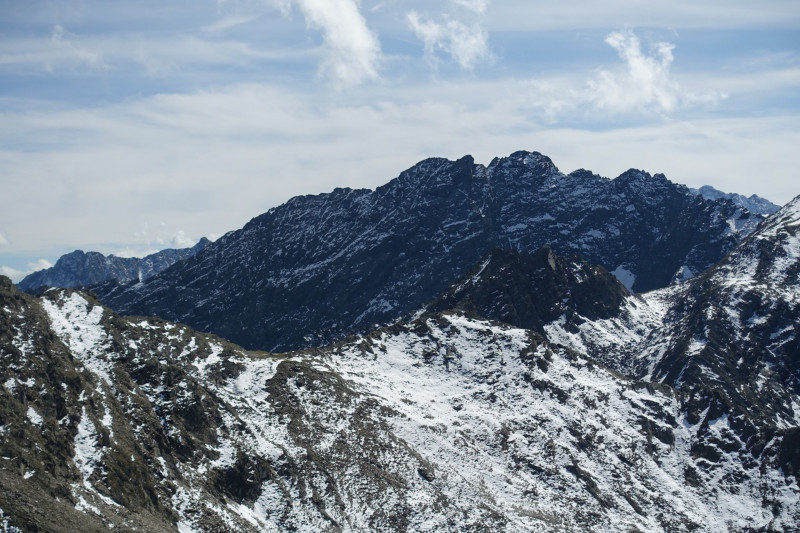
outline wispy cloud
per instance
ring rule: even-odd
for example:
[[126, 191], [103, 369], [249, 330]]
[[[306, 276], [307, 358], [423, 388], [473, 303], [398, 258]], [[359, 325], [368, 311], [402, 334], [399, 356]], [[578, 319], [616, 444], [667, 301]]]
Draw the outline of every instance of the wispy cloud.
[[326, 48], [326, 56], [321, 67], [322, 72], [339, 85], [350, 86], [377, 79], [381, 56], [381, 51], [378, 39], [368, 27], [354, 0], [295, 0], [309, 26], [322, 31]]
[[491, 0], [450, 0], [452, 4], [462, 7], [477, 13], [481, 14], [485, 13], [487, 9], [491, 2]]
[[629, 29], [608, 34], [605, 39], [606, 43], [615, 49], [624, 63], [625, 71], [600, 70], [596, 79], [589, 81], [585, 97], [599, 109], [619, 113], [633, 111], [653, 112], [660, 114], [668, 114], [680, 107], [696, 104], [712, 104], [718, 102], [726, 96], [722, 93], [710, 91], [702, 94], [695, 94], [685, 91], [671, 76], [670, 70], [674, 60], [673, 52], [675, 45], [665, 42], [650, 43], [648, 52], [643, 51], [641, 42], [634, 32]]
[[[541, 110], [544, 118], [550, 123], [573, 119], [577, 116], [596, 120], [653, 116], [665, 118], [690, 109], [715, 106], [728, 97], [726, 92], [700, 87], [693, 91], [679, 83], [671, 71], [675, 46], [667, 42], [652, 42], [644, 50], [642, 43], [632, 29], [608, 33], [604, 42], [615, 50], [622, 62], [614, 67], [599, 68], [588, 78], [573, 74], [569, 76], [534, 79], [530, 81], [530, 105]], [[695, 77], [694, 86], [703, 77]], [[714, 83], [714, 78], [705, 78], [707, 82]], [[729, 80], [740, 84], [744, 79]]]
[[148, 76], [164, 76], [187, 69], [194, 70], [224, 66], [248, 66], [261, 60], [286, 59], [299, 60], [311, 55], [310, 51], [296, 50], [262, 50], [248, 43], [230, 39], [208, 38], [202, 35], [181, 35], [150, 37], [135, 34], [107, 35], [100, 34], [78, 35], [69, 32], [61, 26], [56, 26], [51, 39], [35, 39], [29, 38], [0, 43], [0, 68], [7, 72], [15, 69], [22, 72], [36, 70], [54, 73], [85, 71], [97, 73], [115, 71], [119, 74], [127, 69], [130, 76], [142, 68]]
[[472, 69], [477, 62], [489, 56], [488, 45], [488, 34], [479, 23], [468, 25], [456, 20], [447, 20], [443, 22], [438, 22], [431, 20], [424, 20], [416, 11], [412, 11], [407, 14], [407, 19], [411, 28], [423, 43], [426, 56], [431, 63], [435, 65], [437, 61], [437, 52], [442, 51], [450, 55], [455, 62], [464, 69]]
[[6, 246], [10, 243], [9, 242], [5, 236], [1, 231], [0, 234], [0, 246]]

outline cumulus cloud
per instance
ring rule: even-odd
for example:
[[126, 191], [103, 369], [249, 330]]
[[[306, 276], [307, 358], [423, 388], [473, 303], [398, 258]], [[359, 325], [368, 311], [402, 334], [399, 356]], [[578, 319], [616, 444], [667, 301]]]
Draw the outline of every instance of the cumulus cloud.
[[152, 225], [146, 222], [139, 231], [134, 232], [135, 238], [143, 245], [138, 248], [127, 248], [115, 252], [115, 255], [122, 257], [142, 257], [158, 251], [165, 248], [173, 248], [180, 249], [194, 246], [199, 240], [190, 237], [182, 228], [172, 233], [169, 229], [169, 224], [161, 220], [158, 224]]
[[435, 64], [437, 57], [437, 51], [441, 50], [450, 55], [462, 68], [469, 69], [473, 68], [478, 61], [489, 56], [487, 43], [488, 39], [487, 32], [478, 24], [469, 26], [459, 21], [451, 20], [441, 23], [431, 20], [423, 20], [417, 12], [412, 11], [407, 14], [409, 25], [419, 39], [423, 42], [425, 53], [429, 60]]
[[605, 39], [606, 43], [617, 51], [625, 66], [624, 72], [615, 72], [608, 70], [601, 70], [598, 74], [597, 78], [588, 82], [588, 90], [582, 95], [598, 109], [616, 113], [632, 111], [642, 111], [669, 114], [678, 108], [697, 103], [715, 103], [726, 96], [719, 93], [694, 94], [683, 90], [671, 76], [670, 69], [674, 60], [673, 51], [674, 45], [664, 42], [651, 43], [648, 53], [643, 52], [640, 40], [631, 29], [608, 34]]
[[351, 86], [376, 79], [381, 58], [381, 50], [377, 37], [369, 29], [354, 0], [295, 0], [310, 27], [321, 30], [323, 34], [326, 47], [326, 57], [321, 67], [322, 72], [340, 85]]

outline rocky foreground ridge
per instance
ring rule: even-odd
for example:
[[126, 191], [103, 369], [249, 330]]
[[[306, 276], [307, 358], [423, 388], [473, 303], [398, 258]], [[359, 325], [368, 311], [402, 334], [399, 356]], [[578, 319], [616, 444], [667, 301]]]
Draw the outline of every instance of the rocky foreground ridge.
[[492, 251], [432, 303], [399, 323], [323, 348], [278, 355], [246, 351], [217, 337], [158, 319], [122, 318], [85, 293], [53, 289], [36, 298], [17, 291], [6, 277], [0, 285], [0, 505], [3, 527], [28, 531], [121, 530], [156, 531], [653, 531], [788, 531], [800, 524], [800, 197], [769, 218], [713, 268], [687, 282], [641, 295], [632, 294], [601, 267], [543, 249], [532, 255]]

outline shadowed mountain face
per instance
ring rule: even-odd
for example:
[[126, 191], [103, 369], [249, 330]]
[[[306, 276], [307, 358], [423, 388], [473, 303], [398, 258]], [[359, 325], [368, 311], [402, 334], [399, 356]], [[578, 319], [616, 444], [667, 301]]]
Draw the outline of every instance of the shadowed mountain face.
[[726, 201], [708, 201], [662, 176], [631, 170], [612, 181], [582, 170], [564, 176], [545, 155], [520, 151], [506, 158], [496, 159], [488, 166], [476, 165], [469, 156], [456, 161], [429, 158], [401, 174], [398, 178], [373, 191], [338, 189], [329, 194], [298, 197], [256, 218], [240, 230], [229, 233], [193, 257], [146, 281], [122, 286], [111, 283], [92, 287], [102, 301], [123, 314], [156, 315], [219, 334], [247, 347], [278, 350], [314, 345], [405, 315], [439, 295], [465, 271], [495, 247], [532, 254], [548, 243], [556, 254], [575, 254], [620, 276], [635, 292], [659, 288], [707, 269], [734, 247], [762, 219]]
[[110, 281], [125, 283], [136, 280], [141, 281], [161, 272], [176, 262], [194, 255], [211, 242], [203, 237], [194, 247], [182, 249], [166, 249], [142, 258], [123, 258], [112, 255], [106, 256], [97, 252], [85, 252], [78, 250], [61, 257], [53, 267], [32, 273], [19, 282], [17, 285], [22, 291], [33, 292], [43, 287], [57, 287], [70, 288]]
[[588, 264], [577, 256], [565, 257], [556, 256], [548, 245], [532, 255], [498, 249], [493, 250], [480, 262], [472, 268], [438, 299], [424, 308], [428, 312], [438, 312], [453, 309], [459, 309], [473, 315], [487, 318], [543, 333], [545, 324], [561, 319], [566, 325], [575, 321], [579, 324], [587, 320], [607, 319], [618, 315], [623, 301], [630, 293], [617, 279], [601, 267]]

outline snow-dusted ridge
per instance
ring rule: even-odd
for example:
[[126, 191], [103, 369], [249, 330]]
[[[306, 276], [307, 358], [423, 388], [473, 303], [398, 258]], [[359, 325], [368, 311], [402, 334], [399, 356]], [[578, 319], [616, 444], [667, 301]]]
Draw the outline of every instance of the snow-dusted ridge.
[[[781, 469], [789, 433], [774, 433], [756, 455], [746, 448], [733, 416], [708, 407], [697, 416], [687, 409], [685, 394], [667, 385], [631, 380], [533, 332], [452, 312], [428, 314], [328, 348], [279, 356], [245, 351], [218, 338], [157, 319], [122, 319], [79, 292], [51, 291], [41, 300], [16, 293], [9, 284], [2, 286], [2, 323], [14, 334], [3, 338], [1, 383], [14, 376], [14, 386], [0, 388], [5, 434], [24, 435], [38, 445], [25, 448], [18, 439], [0, 439], [4, 464], [0, 476], [3, 488], [26, 487], [16, 502], [0, 498], [0, 504], [11, 524], [49, 524], [48, 531], [68, 531], [70, 523], [146, 531], [300, 531], [304, 532], [493, 531], [785, 531], [800, 521], [797, 477]], [[661, 311], [643, 301], [638, 310], [641, 323], [659, 319]], [[42, 515], [25, 510], [26, 498], [38, 498]], [[42, 418], [41, 427], [29, 419], [28, 407]]]
[[[124, 318], [103, 307], [90, 293], [54, 289], [37, 298], [18, 292], [6, 277], [0, 279], [0, 519], [5, 529], [60, 531], [180, 531], [420, 532], [490, 531], [527, 532], [619, 531], [784, 532], [800, 524], [800, 262], [800, 197], [766, 220], [715, 267], [673, 287], [632, 295], [602, 268], [543, 248], [530, 259], [510, 251], [491, 252], [434, 303], [406, 319], [330, 346], [280, 355], [245, 350], [222, 339], [156, 318]], [[528, 330], [476, 317], [483, 309], [528, 321]], [[559, 178], [542, 158], [529, 155], [521, 162], [545, 171], [547, 181]], [[430, 176], [421, 171], [403, 176], [411, 187], [429, 186]], [[643, 177], [633, 171], [619, 179], [635, 182]]]

